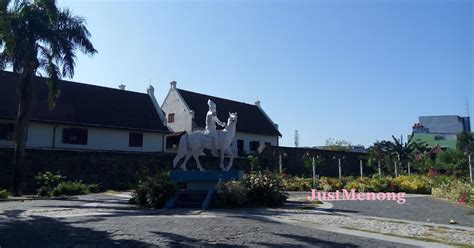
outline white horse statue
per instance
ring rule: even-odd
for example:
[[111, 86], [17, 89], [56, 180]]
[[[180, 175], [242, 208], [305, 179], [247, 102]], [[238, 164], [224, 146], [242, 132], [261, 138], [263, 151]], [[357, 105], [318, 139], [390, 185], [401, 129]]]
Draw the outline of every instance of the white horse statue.
[[[189, 134], [184, 134], [180, 140], [177, 154], [173, 161], [173, 168], [175, 168], [180, 160], [185, 157], [184, 161], [181, 165], [181, 170], [187, 171], [186, 164], [192, 155], [193, 156], [200, 171], [205, 171], [205, 170], [200, 163], [199, 157], [203, 152], [204, 149], [213, 149], [213, 141], [202, 131], [196, 131]], [[230, 148], [230, 146], [235, 136], [237, 119], [237, 113], [229, 113], [229, 117], [227, 123], [226, 128], [217, 131], [217, 147], [220, 151], [220, 168], [224, 171], [228, 171], [232, 166], [234, 155]], [[228, 155], [230, 159], [228, 167], [224, 167], [224, 154]]]

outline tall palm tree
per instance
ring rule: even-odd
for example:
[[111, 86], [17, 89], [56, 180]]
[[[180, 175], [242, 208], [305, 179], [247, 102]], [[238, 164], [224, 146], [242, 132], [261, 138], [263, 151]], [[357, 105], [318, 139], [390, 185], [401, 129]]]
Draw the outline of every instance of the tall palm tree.
[[474, 137], [473, 133], [469, 132], [463, 132], [458, 135], [457, 140], [457, 147], [466, 154], [468, 155], [469, 168], [470, 178], [471, 184], [473, 181], [473, 177], [472, 160], [471, 158], [474, 153]]
[[0, 46], [3, 50], [0, 54], [0, 70], [10, 68], [19, 75], [19, 82], [17, 91], [19, 98], [18, 114], [15, 126], [15, 144], [13, 190], [13, 195], [21, 195], [21, 182], [28, 124], [31, 115], [33, 90], [32, 79], [37, 73], [42, 72], [49, 78], [47, 82], [49, 90], [49, 108], [53, 108], [60, 93], [57, 84], [61, 77], [73, 77], [77, 50], [89, 55], [97, 53], [89, 39], [91, 35], [87, 29], [83, 18], [75, 16], [67, 9], [58, 9], [54, 0], [1, 0], [0, 5]]

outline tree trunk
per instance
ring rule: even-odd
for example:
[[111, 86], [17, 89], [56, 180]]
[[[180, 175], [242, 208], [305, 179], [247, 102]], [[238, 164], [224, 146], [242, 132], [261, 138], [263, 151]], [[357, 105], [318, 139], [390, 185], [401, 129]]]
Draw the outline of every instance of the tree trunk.
[[19, 99], [18, 114], [16, 123], [15, 128], [15, 143], [14, 162], [13, 166], [14, 170], [13, 181], [13, 196], [21, 196], [21, 183], [23, 175], [24, 165], [24, 160], [27, 137], [28, 127], [28, 123], [30, 118], [32, 105], [33, 85], [32, 80], [35, 70], [31, 68], [25, 68], [20, 77], [20, 81], [18, 89]]

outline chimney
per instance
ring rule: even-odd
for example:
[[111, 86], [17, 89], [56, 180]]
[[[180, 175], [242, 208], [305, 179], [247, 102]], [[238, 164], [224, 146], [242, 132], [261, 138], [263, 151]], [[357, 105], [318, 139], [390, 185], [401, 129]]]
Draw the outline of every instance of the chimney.
[[256, 106], [260, 107], [260, 102], [261, 104], [260, 100], [257, 100], [255, 103]]
[[175, 81], [174, 81], [170, 82], [170, 84], [172, 89], [176, 89], [177, 82]]
[[147, 94], [154, 97], [154, 87], [150, 84], [147, 88]]
[[125, 90], [126, 86], [127, 85], [122, 84], [118, 86], [120, 90]]

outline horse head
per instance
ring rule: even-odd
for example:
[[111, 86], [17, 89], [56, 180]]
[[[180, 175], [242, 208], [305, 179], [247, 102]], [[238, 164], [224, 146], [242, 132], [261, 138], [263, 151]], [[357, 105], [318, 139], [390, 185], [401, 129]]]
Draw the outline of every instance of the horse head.
[[228, 120], [227, 125], [228, 126], [232, 124], [235, 124], [237, 121], [237, 112], [233, 113], [230, 113], [229, 111], [229, 116]]

